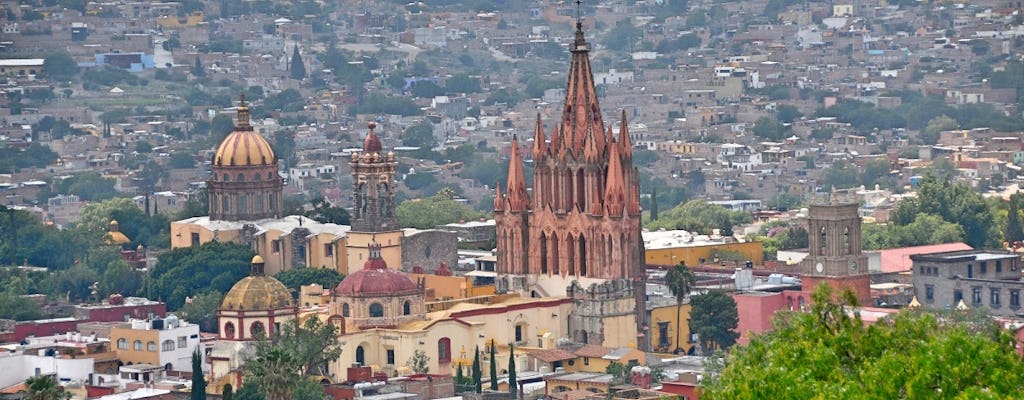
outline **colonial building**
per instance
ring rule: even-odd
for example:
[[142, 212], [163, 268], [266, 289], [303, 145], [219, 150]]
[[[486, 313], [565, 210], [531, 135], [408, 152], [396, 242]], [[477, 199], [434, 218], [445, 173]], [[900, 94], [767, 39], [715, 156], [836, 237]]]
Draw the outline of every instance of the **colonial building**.
[[577, 310], [570, 322], [571, 338], [575, 341], [615, 347], [637, 345], [637, 335], [644, 327], [644, 250], [641, 236], [638, 172], [632, 165], [632, 148], [624, 112], [616, 139], [611, 126], [606, 127], [602, 120], [589, 60], [589, 47], [578, 21], [563, 111], [549, 142], [539, 115], [536, 123], [532, 153], [534, 171], [532, 194], [528, 193], [518, 138], [512, 140], [508, 176], [504, 194], [499, 183], [494, 203], [498, 248], [498, 291], [517, 292], [531, 297], [569, 296], [575, 299]]
[[827, 283], [836, 290], [849, 289], [855, 293], [860, 305], [871, 305], [870, 280], [867, 257], [862, 251], [861, 228], [861, 219], [858, 213], [858, 203], [838, 203], [833, 195], [833, 200], [827, 204], [812, 204], [809, 208], [807, 221], [808, 231], [809, 255], [800, 262], [801, 281], [804, 292], [813, 292], [815, 287], [822, 283]]
[[282, 217], [283, 203], [282, 195], [283, 180], [279, 173], [279, 161], [266, 139], [252, 128], [249, 121], [249, 111], [243, 97], [237, 109], [237, 120], [235, 128], [220, 144], [213, 158], [211, 179], [207, 182], [209, 193], [209, 210], [211, 219], [228, 221], [253, 220]]
[[213, 383], [210, 389], [218, 393], [226, 383], [236, 388], [241, 386], [242, 374], [241, 368], [251, 352], [251, 342], [261, 336], [267, 336], [281, 329], [282, 324], [296, 318], [298, 310], [290, 292], [282, 283], [272, 277], [264, 275], [264, 260], [258, 255], [252, 258], [250, 275], [237, 282], [226, 294], [217, 312], [219, 337], [210, 355]]
[[1021, 294], [1024, 289], [1024, 281], [1021, 277], [1021, 255], [1002, 250], [964, 250], [913, 255], [909, 256], [913, 262], [913, 282], [917, 300], [925, 307], [949, 309], [955, 307], [962, 301], [969, 307], [982, 310], [991, 315], [1012, 317], [1021, 316]]
[[397, 164], [392, 153], [382, 154], [381, 144], [372, 123], [363, 144], [363, 151], [354, 155], [351, 163], [355, 185], [352, 196], [356, 205], [352, 217], [352, 226], [321, 223], [303, 216], [282, 216], [282, 182], [278, 170], [278, 160], [266, 140], [248, 124], [248, 108], [243, 103], [238, 109], [238, 122], [233, 132], [220, 144], [214, 157], [212, 178], [208, 181], [210, 216], [195, 217], [171, 223], [171, 248], [198, 246], [210, 241], [243, 243], [253, 248], [265, 261], [267, 274], [272, 275], [281, 271], [303, 266], [335, 269], [346, 275], [363, 264], [370, 243], [374, 241], [380, 245], [382, 256], [392, 268], [433, 270], [442, 263], [453, 265], [457, 262], [456, 235], [452, 232], [437, 230], [400, 229], [395, 213], [395, 172]]

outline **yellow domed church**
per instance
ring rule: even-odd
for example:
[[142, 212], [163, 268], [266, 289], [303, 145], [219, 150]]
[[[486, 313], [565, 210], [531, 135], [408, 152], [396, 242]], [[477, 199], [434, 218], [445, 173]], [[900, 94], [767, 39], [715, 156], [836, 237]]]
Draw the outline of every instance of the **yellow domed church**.
[[349, 163], [354, 183], [352, 198], [352, 226], [323, 223], [298, 215], [284, 215], [283, 202], [284, 181], [280, 172], [280, 161], [267, 140], [251, 125], [248, 107], [243, 98], [236, 110], [236, 124], [233, 130], [218, 146], [212, 160], [211, 176], [207, 182], [209, 215], [171, 222], [171, 247], [178, 248], [197, 246], [212, 241], [245, 243], [264, 259], [266, 274], [273, 275], [281, 271], [301, 266], [331, 268], [347, 275], [365, 262], [371, 240], [380, 245], [383, 259], [394, 269], [418, 266], [430, 271], [442, 264], [454, 265], [457, 261], [455, 233], [437, 230], [401, 229], [395, 214], [396, 172], [397, 163], [392, 153], [383, 153], [383, 147], [372, 122], [364, 139], [362, 153], [355, 153]]

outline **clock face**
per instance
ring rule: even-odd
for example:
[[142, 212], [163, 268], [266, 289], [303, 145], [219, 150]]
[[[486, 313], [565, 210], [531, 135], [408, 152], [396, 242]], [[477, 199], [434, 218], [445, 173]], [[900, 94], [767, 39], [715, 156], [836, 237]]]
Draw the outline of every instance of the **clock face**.
[[824, 266], [823, 268], [823, 264], [819, 262], [819, 263], [816, 264], [815, 268], [818, 273], [823, 272]]
[[857, 263], [855, 262], [850, 262], [849, 266], [850, 272], [856, 272], [857, 270]]

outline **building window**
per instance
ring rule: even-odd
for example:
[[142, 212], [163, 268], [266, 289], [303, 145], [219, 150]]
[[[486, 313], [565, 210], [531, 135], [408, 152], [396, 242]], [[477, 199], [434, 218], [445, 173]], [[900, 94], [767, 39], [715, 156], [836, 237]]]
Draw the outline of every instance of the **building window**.
[[327, 257], [332, 257], [334, 253], [332, 244], [325, 244], [324, 247], [324, 256]]
[[987, 273], [987, 262], [983, 261], [981, 262], [980, 263], [980, 274], [984, 275], [985, 274]]
[[263, 323], [258, 321], [251, 323], [250, 329], [250, 333], [253, 337], [264, 334], [266, 331]]
[[411, 313], [411, 302], [407, 300], [403, 304], [403, 315], [410, 315]]
[[451, 342], [449, 338], [445, 337], [440, 339], [437, 344], [438, 356], [438, 363], [451, 363]]
[[395, 363], [395, 350], [390, 348], [386, 349], [386, 361], [387, 365], [394, 365]]
[[584, 365], [589, 366], [589, 357], [584, 357], [583, 360]]
[[198, 247], [200, 244], [200, 238], [199, 233], [191, 233], [191, 246], [194, 247]]
[[135, 340], [133, 343], [133, 350], [139, 351], [143, 350], [143, 345], [141, 341], [139, 340]]
[[667, 347], [670, 345], [669, 330], [669, 321], [664, 321], [662, 322], [658, 322], [659, 341], [658, 344], [659, 347]]
[[991, 288], [990, 291], [990, 306], [994, 307], [998, 307], [1000, 304], [1000, 289], [998, 288]]
[[981, 288], [973, 288], [972, 291], [972, 302], [975, 304], [981, 304], [982, 302], [982, 293]]
[[380, 303], [374, 303], [369, 306], [369, 316], [372, 318], [376, 318], [383, 317], [384, 312], [383, 307]]
[[963, 299], [963, 295], [962, 290], [957, 289], [955, 290], [954, 291], [954, 303], [958, 303]]
[[350, 307], [347, 303], [343, 303], [342, 308], [342, 317], [344, 317], [346, 318], [350, 316]]
[[229, 339], [233, 339], [235, 335], [235, 327], [233, 323], [229, 322], [224, 325], [224, 337]]
[[995, 263], [995, 271], [997, 274], [1002, 272], [1002, 267], [1001, 260], [996, 260]]
[[515, 327], [515, 341], [520, 343], [523, 339], [523, 334], [524, 334], [523, 330], [524, 326], [521, 324], [517, 324]]
[[1013, 307], [1020, 307], [1020, 291], [1018, 290], [1010, 290], [1010, 306]]
[[155, 352], [157, 350], [157, 346], [155, 342], [151, 341], [150, 341], [148, 342], [147, 343], [147, 351], [151, 352]]
[[281, 252], [280, 240], [272, 240], [271, 243], [271, 249], [272, 253], [277, 254]]
[[926, 293], [926, 299], [929, 303], [934, 301], [934, 285], [926, 285], [925, 291]]
[[128, 342], [125, 338], [121, 338], [117, 340], [117, 348], [120, 349], [127, 350], [128, 348]]
[[179, 336], [177, 340], [177, 347], [179, 348], [183, 348], [187, 347], [187, 338], [184, 336]]
[[173, 351], [175, 348], [175, 342], [172, 340], [166, 340], [162, 343], [161, 347], [161, 351], [167, 352], [168, 351]]

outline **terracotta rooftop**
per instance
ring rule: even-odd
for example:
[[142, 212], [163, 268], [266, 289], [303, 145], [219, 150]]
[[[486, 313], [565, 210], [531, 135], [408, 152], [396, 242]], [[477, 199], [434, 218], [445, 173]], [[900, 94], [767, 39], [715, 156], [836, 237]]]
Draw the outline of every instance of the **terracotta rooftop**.
[[571, 353], [558, 349], [541, 349], [539, 350], [531, 351], [528, 355], [544, 362], [553, 362], [567, 360], [576, 358], [577, 356]]
[[900, 272], [905, 272], [911, 270], [912, 266], [911, 255], [916, 255], [951, 251], [966, 250], [973, 249], [968, 245], [961, 242], [950, 243], [931, 245], [907, 247], [883, 250], [879, 250], [880, 256], [880, 265], [881, 271], [885, 273]]
[[576, 356], [584, 357], [597, 358], [603, 357], [612, 351], [612, 349], [596, 345], [585, 345], [581, 347], [573, 352]]

